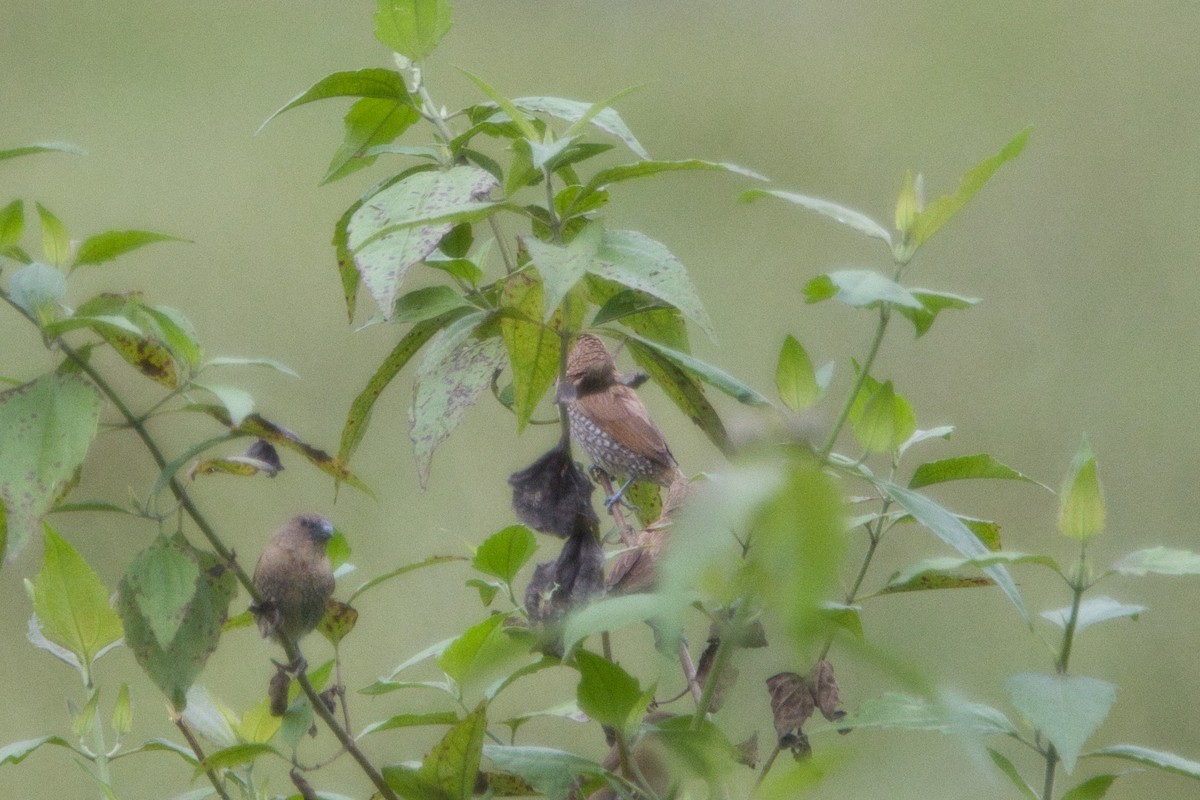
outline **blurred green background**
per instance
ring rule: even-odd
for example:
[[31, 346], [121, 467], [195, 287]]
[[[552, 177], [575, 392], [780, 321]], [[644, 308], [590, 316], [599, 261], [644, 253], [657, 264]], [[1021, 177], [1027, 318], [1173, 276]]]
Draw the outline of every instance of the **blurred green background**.
[[[1091, 435], [1108, 493], [1109, 531], [1092, 548], [1101, 565], [1131, 548], [1164, 544], [1195, 549], [1200, 251], [1200, 12], [1193, 2], [458, 2], [454, 29], [433, 59], [427, 79], [438, 101], [454, 109], [479, 97], [452, 64], [481, 75], [510, 96], [544, 94], [598, 100], [632, 84], [646, 85], [618, 106], [655, 157], [730, 160], [769, 175], [779, 186], [840, 200], [887, 223], [906, 168], [925, 173], [927, 194], [935, 197], [1030, 122], [1036, 127], [1027, 150], [918, 256], [912, 283], [984, 298], [971, 312], [949, 312], [915, 343], [904, 322], [885, 344], [876, 372], [913, 401], [921, 425], [956, 424], [952, 442], [926, 445], [927, 458], [984, 452], [1056, 487], [1084, 431]], [[329, 242], [334, 221], [364, 188], [399, 162], [383, 163], [328, 187], [316, 187], [340, 136], [344, 102], [327, 101], [285, 115], [255, 137], [257, 127], [274, 109], [330, 71], [390, 64], [372, 35], [372, 2], [4, 0], [0, 3], [0, 148], [57, 139], [82, 146], [87, 156], [40, 155], [3, 164], [0, 199], [41, 200], [65, 221], [74, 238], [113, 228], [156, 229], [194, 241], [159, 245], [77, 277], [76, 302], [97, 291], [139, 287], [154, 301], [179, 307], [193, 320], [209, 355], [268, 355], [292, 365], [300, 381], [266, 372], [231, 373], [257, 397], [260, 411], [334, 450], [347, 406], [400, 332], [381, 325], [357, 334], [347, 325]], [[841, 390], [870, 333], [870, 318], [833, 304], [805, 307], [799, 287], [816, 272], [848, 266], [886, 267], [876, 242], [772, 200], [734, 205], [744, 183], [726, 176], [680, 175], [618, 187], [606, 212], [612, 226], [640, 229], [668, 245], [687, 266], [707, 303], [720, 338], [715, 344], [695, 336], [695, 351], [767, 392], [784, 336], [796, 334], [818, 363], [838, 358]], [[485, 401], [436, 457], [428, 491], [420, 493], [406, 434], [405, 378], [386, 393], [353, 467], [380, 495], [376, 503], [350, 490], [334, 502], [329, 481], [293, 457], [275, 481], [210, 478], [195, 485], [198, 500], [250, 564], [278, 521], [303, 509], [329, 513], [353, 543], [358, 571], [348, 585], [431, 553], [461, 553], [510, 520], [506, 475], [533, 459], [551, 436], [537, 427], [516, 439], [510, 415]], [[1111, 623], [1085, 632], [1071, 662], [1077, 671], [1119, 683], [1118, 703], [1094, 742], [1133, 742], [1200, 759], [1196, 678], [1200, 584], [1186, 579], [1112, 580], [1100, 590], [1151, 607], [1138, 623]], [[1010, 710], [1003, 676], [1049, 668], [1050, 656], [993, 591], [908, 595], [870, 604], [865, 612], [868, 637], [949, 689]], [[845, 757], [820, 788], [819, 797], [1006, 797], [1014, 794], [981, 752], [940, 735], [864, 732], [814, 741], [814, 748]], [[346, 669], [351, 690], [389, 672], [400, 660], [484, 614], [473, 591], [461, 588], [457, 566], [419, 573], [365, 600]], [[63, 695], [78, 696], [75, 675], [23, 641], [30, 609], [20, 578], [35, 573], [41, 547], [36, 544], [0, 574], [0, 670], [10, 699], [0, 707], [0, 743], [69, 729]], [[1008, 548], [1071, 553], [1054, 531], [1055, 498], [1025, 485], [950, 486], [936, 494], [954, 510], [1003, 522]], [[273, 652], [248, 629], [229, 634], [203, 678], [216, 696], [242, 709], [262, 695]], [[127, 559], [155, 532], [98, 515], [59, 519], [60, 527], [113, 588]], [[96, 796], [62, 751], [40, 750], [19, 767], [0, 767], [0, 797]], [[763, 679], [788, 664], [780, 647], [750, 655], [725, 714], [733, 737], [772, 731]], [[118, 458], [124, 472], [94, 468], [78, 496], [122, 495], [154, 478], [149, 460], [129, 436], [103, 436], [93, 450], [97, 465]], [[138, 735], [172, 735], [157, 691], [136, 673], [128, 651], [101, 661], [105, 709], [131, 674]], [[113, 766], [121, 797], [167, 797], [186, 787], [187, 772], [170, 755], [145, 755]], [[642, 391], [688, 473], [719, 468], [721, 456], [653, 387]], [[5, 373], [32, 377], [51, 363], [28, 328], [0, 314], [0, 365]], [[851, 706], [894, 685], [890, 676], [833, 652], [845, 702]], [[1188, 779], [1151, 773], [1122, 779], [1108, 796], [1174, 798], [1197, 796]], [[871, 580], [879, 581], [912, 558], [944, 552], [934, 538], [915, 529], [889, 543]], [[381, 762], [419, 756], [434, 732], [381, 736], [370, 745]], [[548, 737], [593, 755], [604, 749], [564, 721], [531, 724], [527, 743]], [[1027, 571], [1016, 575], [1032, 609], [1062, 606], [1063, 588]], [[365, 795], [365, 782], [339, 761], [321, 787]], [[552, 675], [527, 702], [546, 707], [570, 696], [570, 681]], [[394, 714], [402, 697], [354, 701], [357, 721]], [[158, 428], [175, 448], [202, 433]], [[650, 639], [640, 631], [621, 639], [631, 654]], [[288, 792], [282, 771], [271, 788]]]

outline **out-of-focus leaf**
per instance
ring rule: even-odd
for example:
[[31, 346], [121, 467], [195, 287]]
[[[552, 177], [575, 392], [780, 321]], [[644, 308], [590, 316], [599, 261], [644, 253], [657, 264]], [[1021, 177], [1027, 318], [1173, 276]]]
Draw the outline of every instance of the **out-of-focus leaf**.
[[249, 393], [242, 389], [235, 387], [195, 382], [198, 388], [205, 389], [216, 397], [226, 409], [233, 426], [240, 426], [253, 411], [254, 407], [254, 399]]
[[814, 303], [833, 298], [852, 307], [873, 308], [884, 302], [899, 306], [923, 310], [924, 306], [906, 289], [880, 273], [869, 270], [842, 270], [815, 276], [803, 288], [807, 303]]
[[37, 202], [36, 207], [42, 230], [43, 257], [52, 265], [60, 267], [66, 266], [70, 261], [71, 253], [70, 237], [64, 224], [50, 211]]
[[13, 302], [23, 309], [36, 319], [39, 324], [45, 325], [55, 319], [59, 312], [61, 302], [66, 293], [66, 277], [62, 271], [42, 262], [32, 262], [16, 270], [10, 277], [9, 294]]
[[480, 200], [497, 186], [496, 179], [484, 170], [466, 165], [443, 170], [418, 172], [388, 186], [370, 197], [354, 212], [347, 224], [347, 249], [352, 253], [360, 275], [386, 318], [390, 316], [407, 270], [434, 252], [442, 238], [456, 223], [485, 217], [496, 204]]
[[739, 202], [750, 202], [766, 196], [776, 197], [820, 214], [849, 227], [869, 237], [880, 239], [890, 247], [892, 242], [890, 233], [881, 225], [866, 215], [828, 200], [791, 192], [779, 190], [752, 189], [745, 192], [739, 198]]
[[59, 500], [59, 490], [75, 473], [96, 434], [103, 402], [92, 385], [79, 377], [46, 373], [35, 381], [0, 393], [0, 500], [5, 513], [0, 518], [0, 546], [5, 547], [9, 561], [16, 556], [37, 529], [40, 518]]
[[1083, 754], [1083, 757], [1104, 757], [1124, 759], [1195, 779], [1200, 779], [1200, 762], [1184, 758], [1173, 753], [1154, 750], [1137, 745], [1119, 744], [1105, 747]]
[[392, 321], [399, 324], [423, 322], [438, 317], [461, 308], [464, 313], [472, 308], [463, 297], [448, 286], [433, 286], [412, 291], [398, 299], [393, 310]]
[[208, 754], [204, 760], [197, 765], [194, 774], [196, 778], [207, 770], [215, 771], [235, 768], [255, 761], [260, 755], [273, 754], [283, 757], [272, 745], [261, 743], [239, 743]]
[[963, 479], [993, 479], [1025, 481], [1050, 491], [1049, 487], [1003, 464], [988, 454], [963, 456], [926, 463], [918, 467], [908, 485], [910, 489], [917, 489], [929, 485]]
[[938, 731], [948, 734], [993, 734], [1012, 735], [1017, 730], [1001, 711], [983, 704], [948, 699], [938, 702], [897, 693], [888, 693], [867, 701], [844, 717], [819, 729], [891, 728], [926, 731]]
[[1164, 575], [1200, 575], [1200, 554], [1189, 551], [1159, 546], [1130, 553], [1114, 564], [1111, 570], [1120, 574], [1134, 576], [1143, 576], [1149, 573]]
[[215, 357], [205, 362], [204, 367], [223, 366], [257, 366], [270, 368], [292, 377], [300, 377], [297, 373], [285, 364], [274, 359], [254, 357]]
[[613, 789], [615, 797], [632, 798], [641, 796], [641, 792], [634, 786], [600, 764], [569, 752], [543, 747], [522, 747], [495, 745], [485, 745], [482, 752], [498, 769], [520, 776], [530, 783], [540, 794], [552, 800], [564, 800], [568, 797], [579, 776], [597, 779]]
[[953, 216], [967, 204], [988, 181], [1000, 166], [1018, 156], [1024, 147], [1033, 128], [1026, 128], [1009, 141], [997, 154], [984, 160], [964, 175], [957, 190], [952, 194], [943, 196], [931, 201], [918, 216], [913, 231], [913, 241], [916, 246], [922, 245]]
[[895, 393], [890, 379], [881, 385], [861, 404], [856, 402], [851, 414], [851, 423], [854, 434], [864, 448], [870, 452], [890, 452], [898, 449], [900, 445], [908, 439], [916, 429], [916, 418], [912, 408], [905, 398]]
[[128, 683], [122, 683], [112, 712], [111, 725], [114, 731], [120, 736], [127, 734], [132, 729], [133, 711], [129, 687]]
[[489, 536], [477, 549], [472, 564], [475, 569], [485, 574], [499, 578], [509, 584], [537, 549], [536, 537], [525, 525], [511, 525]]
[[[1079, 604], [1074, 631], [1077, 633], [1095, 624], [1115, 619], [1131, 618], [1137, 620], [1141, 613], [1148, 609], [1144, 606], [1121, 603], [1107, 596], [1098, 596], [1085, 599]], [[1065, 629], [1071, 613], [1071, 606], [1043, 612], [1039, 615], [1060, 627]]]
[[711, 338], [714, 334], [710, 319], [683, 265], [664, 245], [636, 231], [603, 231], [600, 244], [588, 271], [632, 289], [644, 292], [674, 306], [699, 325]]
[[0, 252], [19, 243], [24, 231], [24, 209], [23, 202], [17, 199], [0, 209]]
[[368, 154], [373, 148], [389, 143], [419, 120], [420, 116], [407, 98], [401, 99], [361, 98], [355, 102], [345, 116], [343, 142], [332, 158], [321, 181], [322, 185], [330, 183], [374, 163], [377, 156]]
[[940, 426], [927, 430], [917, 430], [911, 435], [907, 441], [902, 444], [898, 450], [898, 455], [902, 457], [908, 449], [914, 445], [924, 441], [936, 438], [940, 438], [948, 440], [955, 430], [954, 426]]
[[94, 572], [74, 548], [47, 525], [45, 529], [45, 549], [42, 567], [33, 582], [33, 606], [46, 636], [74, 653], [86, 668], [103, 649], [120, 639], [123, 633], [120, 620], [109, 604], [109, 593]]
[[[411, 438], [417, 463], [420, 485], [424, 487], [428, 479], [432, 456], [437, 447], [448, 438], [483, 391], [489, 386], [495, 371], [503, 367], [506, 357], [504, 343], [499, 337], [484, 339], [468, 338], [447, 352], [445, 346], [437, 347], [438, 341], [431, 345], [414, 378], [414, 395], [409, 417]], [[442, 345], [473, 329], [478, 320], [468, 315], [437, 335]]]
[[918, 289], [909, 289], [910, 295], [919, 301], [922, 307], [918, 309], [905, 305], [896, 305], [897, 310], [914, 325], [917, 337], [924, 335], [931, 327], [941, 311], [947, 309], [966, 309], [978, 304], [979, 299], [930, 290]]
[[833, 625], [844, 629], [860, 640], [864, 639], [861, 615], [861, 607], [856, 605], [848, 605], [832, 602], [821, 603], [821, 609], [826, 617]]
[[1062, 796], [1061, 800], [1099, 800], [1104, 797], [1111, 786], [1119, 776], [1114, 774], [1104, 774], [1092, 777], [1072, 788]]
[[[79, 753], [72, 745], [60, 736], [49, 735], [16, 742], [0, 747], [0, 766], [7, 764], [18, 764], [43, 745], [49, 744], [65, 748], [74, 752]], [[4, 158], [3, 151], [0, 151], [0, 158]]]
[[1096, 458], [1085, 435], [1062, 487], [1058, 521], [1059, 529], [1064, 535], [1083, 542], [1102, 532], [1105, 524], [1106, 513], [1102, 488], [1098, 476]]
[[456, 713], [451, 711], [399, 714], [384, 720], [367, 725], [357, 737], [360, 738], [376, 732], [400, 728], [436, 725], [456, 724], [459, 720]]
[[1116, 697], [1115, 686], [1099, 679], [1073, 675], [1024, 673], [1010, 676], [1005, 682], [1014, 706], [1055, 748], [1068, 774], [1073, 772], [1081, 747], [1105, 719]]
[[112, 260], [124, 254], [152, 243], [169, 241], [184, 242], [190, 241], [179, 237], [148, 231], [132, 230], [110, 231], [92, 236], [82, 242], [76, 255], [73, 267], [96, 265]]
[[1038, 796], [1021, 775], [1015, 766], [1006, 756], [991, 748], [986, 748], [989, 755], [997, 767], [1015, 786], [1025, 800], [1040, 800]]
[[383, 44], [413, 61], [421, 61], [433, 51], [452, 25], [451, 4], [446, 0], [376, 0], [377, 6], [375, 17], [375, 36]]
[[655, 618], [669, 608], [661, 596], [653, 594], [630, 594], [602, 598], [579, 609], [568, 617], [563, 630], [563, 644], [565, 652], [570, 652], [573, 647], [587, 637], [600, 632], [617, 630], [628, 625]]
[[584, 650], [577, 650], [574, 656], [581, 677], [577, 692], [577, 702], [580, 709], [594, 720], [623, 732], [628, 732], [631, 724], [642, 712], [645, 698], [636, 679], [619, 666], [599, 656]]
[[79, 155], [84, 155], [85, 151], [69, 143], [48, 142], [7, 149], [0, 150], [0, 161], [31, 154], [47, 152], [62, 152]]
[[618, 182], [670, 172], [688, 170], [721, 171], [765, 181], [766, 177], [752, 170], [731, 163], [706, 161], [697, 159], [688, 159], [673, 161], [656, 161], [646, 160], [610, 167], [597, 171], [585, 186], [582, 195]]

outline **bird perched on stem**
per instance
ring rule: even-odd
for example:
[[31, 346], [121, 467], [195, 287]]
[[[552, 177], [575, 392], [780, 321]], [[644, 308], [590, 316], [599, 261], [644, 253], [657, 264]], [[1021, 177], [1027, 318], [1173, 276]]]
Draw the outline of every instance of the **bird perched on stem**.
[[567, 358], [566, 381], [559, 386], [558, 399], [566, 405], [572, 434], [598, 467], [615, 477], [623, 475], [628, 479], [615, 494], [605, 500], [606, 508], [611, 508], [635, 480], [643, 480], [669, 486], [683, 475], [661, 431], [651, 418], [644, 404], [629, 384], [633, 382], [618, 375], [613, 357], [599, 338], [591, 334], [580, 334]]
[[332, 522], [319, 515], [310, 513], [296, 516], [284, 523], [273, 535], [260, 557], [254, 570], [253, 581], [263, 600], [250, 607], [263, 638], [273, 638], [278, 641], [285, 637], [294, 643], [317, 626], [325, 613], [326, 603], [333, 591], [335, 583], [331, 563], [326, 551], [326, 544], [334, 533]]

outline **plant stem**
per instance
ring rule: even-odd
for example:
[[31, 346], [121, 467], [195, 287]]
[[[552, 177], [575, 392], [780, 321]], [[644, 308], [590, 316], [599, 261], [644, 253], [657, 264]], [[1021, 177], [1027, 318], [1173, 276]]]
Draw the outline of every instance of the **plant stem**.
[[751, 790], [750, 796], [754, 797], [783, 748], [777, 741], [774, 749], [761, 769]]
[[[1055, 665], [1056, 673], [1060, 675], [1067, 675], [1074, 636], [1076, 630], [1082, 597], [1087, 587], [1085, 582], [1086, 560], [1086, 543], [1081, 542], [1079, 559], [1075, 573], [1070, 582], [1072, 593], [1072, 604], [1064, 629], [1062, 646]], [[1052, 743], [1047, 746], [1045, 757], [1046, 763], [1042, 796], [1042, 800], [1052, 800], [1057, 766], [1059, 757], [1055, 747]]]
[[880, 315], [868, 353], [860, 368], [857, 379], [830, 432], [818, 455], [819, 461], [823, 464], [827, 463], [837, 438], [845, 424], [855, 400], [864, 384], [880, 348], [889, 321], [891, 308], [889, 303], [884, 302], [880, 306]]
[[[181, 715], [176, 714], [172, 720], [180, 731], [196, 756], [199, 762], [203, 763], [206, 757], [201, 745], [190, 728], [183, 719]], [[204, 770], [214, 789], [223, 800], [231, 800], [222, 782], [211, 767], [206, 767]]]
[[705, 719], [714, 699], [721, 676], [731, 657], [732, 651], [728, 636], [723, 636], [718, 644], [716, 652], [689, 728], [694, 731], [698, 730]]

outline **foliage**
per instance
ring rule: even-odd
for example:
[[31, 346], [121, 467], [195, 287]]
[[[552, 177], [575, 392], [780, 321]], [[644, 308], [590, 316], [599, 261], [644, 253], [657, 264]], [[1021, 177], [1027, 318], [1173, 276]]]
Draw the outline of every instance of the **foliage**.
[[[30, 582], [30, 642], [78, 670], [84, 690], [68, 735], [46, 735], [0, 747], [0, 765], [17, 764], [46, 744], [69, 750], [112, 798], [112, 760], [152, 752], [172, 752], [184, 762], [178, 783], [203, 774], [209, 785], [186, 796], [268, 797], [254, 777], [278, 759], [301, 798], [339, 796], [316, 791], [306, 735], [318, 717], [383, 798], [751, 796], [801, 784], [830, 732], [882, 728], [1008, 739], [1025, 745], [1017, 760], [993, 746], [991, 760], [1022, 796], [1052, 800], [1057, 779], [1099, 759], [1120, 759], [1200, 780], [1200, 763], [1131, 743], [1086, 749], [1117, 699], [1113, 683], [1072, 671], [1072, 645], [1089, 626], [1138, 617], [1145, 607], [1092, 592], [1109, 575], [1200, 575], [1200, 554], [1163, 548], [1140, 549], [1099, 570], [1087, 547], [1106, 527], [1098, 460], [1085, 437], [1062, 485], [1057, 527], [1078, 546], [1076, 563], [1001, 549], [997, 523], [953, 512], [922, 490], [962, 480], [1006, 481], [1022, 492], [1048, 487], [985, 453], [921, 460], [916, 453], [954, 428], [923, 428], [897, 377], [873, 372], [895, 312], [925, 336], [945, 310], [968, 311], [978, 299], [908, 284], [913, 258], [1029, 141], [1028, 128], [965, 174], [956, 191], [925, 204], [921, 176], [906, 175], [891, 230], [858, 210], [782, 188], [751, 188], [741, 199], [773, 198], [821, 215], [886, 246], [889, 268], [835, 270], [810, 278], [801, 289], [808, 305], [834, 301], [874, 321], [872, 342], [861, 360], [845, 359], [853, 384], [841, 397], [831, 391], [834, 361], [819, 368], [796, 336], [786, 336], [775, 363], [777, 402], [691, 351], [689, 323], [711, 337], [714, 325], [685, 267], [666, 245], [638, 231], [610, 228], [601, 213], [625, 181], [682, 171], [716, 172], [761, 184], [766, 178], [738, 165], [698, 159], [654, 160], [613, 106], [624, 93], [596, 104], [545, 96], [511, 98], [470, 72], [480, 100], [452, 113], [435, 103], [425, 79], [428, 60], [453, 24], [447, 0], [376, 0], [375, 33], [397, 66], [338, 72], [319, 80], [268, 118], [321, 99], [352, 98], [344, 133], [320, 182], [341, 180], [379, 161], [400, 166], [361, 194], [333, 225], [336, 266], [349, 321], [357, 319], [361, 288], [376, 305], [368, 324], [394, 331], [395, 344], [350, 405], [335, 457], [255, 412], [254, 397], [220, 375], [249, 365], [294, 372], [270, 359], [207, 357], [188, 318], [136, 291], [75, 298], [77, 268], [103, 268], [129, 251], [183, 239], [140, 229], [102, 232], [73, 245], [65, 223], [39, 203], [40, 257], [26, 249], [26, 205], [16, 199], [0, 210], [1, 300], [45, 342], [49, 368], [0, 394], [0, 547], [11, 561], [40, 531], [45, 542], [40, 570]], [[410, 364], [414, 386], [408, 421], [421, 484], [430, 479], [434, 454], [482, 398], [492, 397], [522, 435], [553, 424], [560, 457], [543, 462], [574, 476], [561, 397], [568, 351], [584, 331], [623, 345], [646, 374], [625, 381], [653, 380], [730, 460], [726, 468], [662, 496], [652, 483], [634, 484], [639, 524], [610, 508], [623, 543], [605, 559], [590, 498], [552, 498], [569, 523], [558, 559], [531, 566], [540, 541], [526, 524], [505, 524], [467, 556], [431, 556], [370, 576], [344, 602], [332, 601], [318, 630], [334, 645], [335, 660], [312, 668], [290, 639], [267, 698], [239, 713], [220, 704], [198, 681], [224, 630], [251, 622], [235, 605], [239, 584], [256, 605], [263, 601], [244, 567], [193, 500], [190, 483], [210, 475], [273, 476], [283, 467], [277, 448], [296, 454], [335, 480], [371, 492], [348, 464], [368, 434], [378, 399]], [[863, 619], [869, 605], [897, 593], [997, 587], [1019, 619], [1056, 637], [1050, 668], [1000, 679], [1015, 713], [913, 687], [894, 663], [865, 644]], [[341, 673], [341, 648], [360, 646], [353, 629], [367, 594], [413, 571], [456, 564], [470, 566], [464, 587], [481, 600], [481, 618], [414, 653], [399, 652], [395, 669], [360, 692], [381, 698], [382, 717], [354, 730]], [[153, 544], [130, 557], [115, 598], [49, 516], [83, 510], [119, 513], [159, 530]], [[151, 486], [133, 488], [129, 501], [70, 500], [105, 412], [136, 437], [159, 471]], [[771, 644], [787, 667], [767, 682], [775, 745], [761, 765], [750, 742], [734, 745], [719, 714], [742, 651]], [[95, 663], [123, 643], [164, 696], [183, 741], [127, 742], [135, 728], [130, 684], [119, 684], [105, 725]], [[663, 689], [615, 656], [620, 630], [649, 622], [659, 651], [679, 661], [686, 711], [668, 711]], [[600, 762], [553, 743], [517, 743], [525, 724], [542, 716], [591, 723], [611, 754]], [[507, 715], [496, 699], [513, 684], [549, 669], [568, 674], [577, 689], [550, 706]], [[865, 578], [888, 543], [917, 524], [952, 553], [893, 568], [888, 579], [870, 586]], [[417, 726], [435, 728], [436, 741], [424, 756], [372, 763], [357, 741]], [[895, 675], [899, 690], [869, 699], [838, 686], [833, 663], [860, 657]], [[1063, 583], [1067, 605], [1031, 616], [1009, 568]], [[735, 446], [708, 389], [754, 408], [766, 434]], [[146, 423], [169, 414], [194, 438], [171, 457]], [[146, 381], [126, 394], [93, 356], [107, 347]], [[1099, 798], [1124, 772], [1084, 776], [1062, 798]], [[833, 421], [816, 444], [797, 438], [800, 415], [823, 406]], [[683, 634], [699, 620], [710, 626], [705, 649], [696, 659]], [[0, 160], [75, 148], [43, 143], [0, 151]], [[351, 550], [339, 531], [327, 553], [344, 574]], [[803, 763], [783, 778], [770, 774], [784, 750]], [[533, 468], [510, 478], [516, 491], [547, 491], [521, 484], [545, 473]], [[421, 124], [420, 145], [395, 143]], [[239, 437], [255, 440], [243, 453], [230, 448]], [[437, 700], [417, 705], [415, 688]], [[412, 677], [419, 664], [438, 678]]]

